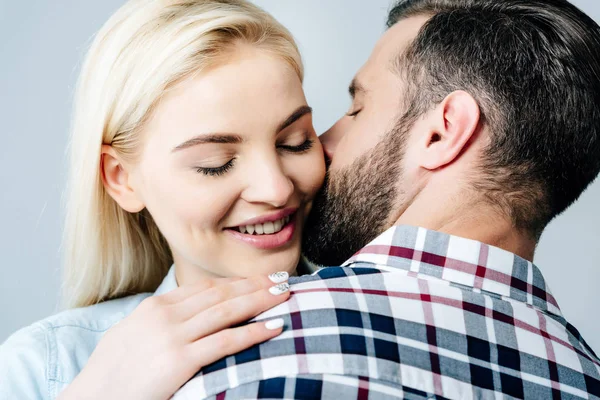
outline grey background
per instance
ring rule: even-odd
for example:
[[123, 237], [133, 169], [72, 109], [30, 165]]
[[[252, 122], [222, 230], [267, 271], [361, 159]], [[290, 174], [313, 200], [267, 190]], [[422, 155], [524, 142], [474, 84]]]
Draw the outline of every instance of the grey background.
[[[72, 92], [83, 53], [92, 36], [124, 0], [38, 0], [18, 1], [0, 0], [0, 253], [3, 257], [0, 279], [0, 343], [17, 329], [56, 312], [60, 283], [60, 241], [62, 225], [61, 198], [66, 174], [65, 151], [70, 118]], [[274, 14], [297, 37], [306, 65], [306, 90], [309, 101], [315, 110], [315, 124], [318, 132], [326, 130], [349, 106], [347, 86], [353, 75], [366, 59], [383, 29], [390, 0], [255, 0], [258, 4]], [[550, 225], [542, 239], [535, 260], [545, 275], [566, 317], [578, 328], [596, 351], [600, 351], [600, 291], [596, 288], [600, 282], [600, 183], [598, 180], [572, 208]], [[576, 4], [600, 22], [600, 4], [595, 0], [575, 0]]]

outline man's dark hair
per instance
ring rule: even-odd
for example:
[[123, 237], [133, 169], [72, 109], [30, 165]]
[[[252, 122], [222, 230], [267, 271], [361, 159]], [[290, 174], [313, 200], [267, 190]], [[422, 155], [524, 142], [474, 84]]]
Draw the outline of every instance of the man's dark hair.
[[397, 69], [408, 85], [406, 96], [407, 115], [417, 117], [441, 101], [451, 92], [461, 89], [468, 92], [479, 102], [482, 120], [491, 133], [491, 143], [485, 152], [480, 167], [483, 174], [475, 180], [474, 186], [511, 217], [515, 225], [538, 238], [547, 223], [573, 203], [600, 172], [600, 27], [590, 18], [566, 0], [405, 0], [397, 3], [389, 13], [388, 28], [404, 18], [420, 15], [431, 16], [408, 49], [395, 60]]

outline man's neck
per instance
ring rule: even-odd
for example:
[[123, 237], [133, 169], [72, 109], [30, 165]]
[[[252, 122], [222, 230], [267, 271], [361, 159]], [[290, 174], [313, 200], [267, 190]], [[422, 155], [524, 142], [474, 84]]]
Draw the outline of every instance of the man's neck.
[[449, 199], [442, 201], [438, 198], [436, 204], [445, 204], [445, 207], [434, 207], [424, 202], [416, 201], [401, 215], [394, 225], [411, 225], [441, 232], [456, 236], [474, 240], [511, 252], [529, 261], [533, 261], [535, 249], [537, 242], [526, 233], [516, 229], [508, 218], [502, 215], [493, 207], [480, 202], [466, 203], [460, 204]]

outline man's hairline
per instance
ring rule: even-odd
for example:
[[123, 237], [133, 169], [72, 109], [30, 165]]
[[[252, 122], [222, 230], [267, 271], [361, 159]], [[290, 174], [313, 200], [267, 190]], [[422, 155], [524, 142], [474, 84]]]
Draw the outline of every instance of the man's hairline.
[[420, 17], [422, 16], [427, 18], [419, 28], [415, 35], [410, 42], [406, 45], [404, 49], [400, 50], [394, 52], [394, 56], [390, 59], [388, 67], [392, 73], [396, 75], [401, 79], [402, 79], [399, 62], [406, 56], [406, 52], [414, 45], [416, 39], [422, 34], [423, 30], [431, 19], [437, 14], [433, 10], [424, 11], [426, 10], [412, 13], [409, 12], [407, 15], [402, 15], [396, 19], [392, 25], [387, 26], [386, 32], [392, 28], [400, 22], [412, 18]]

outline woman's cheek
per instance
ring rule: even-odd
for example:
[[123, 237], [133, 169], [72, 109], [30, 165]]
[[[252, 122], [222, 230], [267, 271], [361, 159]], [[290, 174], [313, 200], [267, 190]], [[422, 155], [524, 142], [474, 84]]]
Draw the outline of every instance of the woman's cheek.
[[227, 176], [212, 177], [199, 184], [199, 188], [190, 198], [187, 206], [189, 219], [195, 221], [199, 227], [205, 228], [216, 228], [222, 223], [224, 218], [232, 209], [240, 196], [240, 191], [236, 181], [232, 176], [226, 175]]
[[160, 202], [155, 205], [161, 215], [163, 224], [172, 228], [177, 225], [177, 230], [184, 232], [191, 231], [195, 235], [215, 228], [220, 222], [231, 206], [232, 201], [231, 186], [226, 184], [224, 177], [207, 177], [199, 175], [195, 175], [193, 180], [180, 181], [174, 186], [164, 192]]
[[312, 200], [317, 192], [322, 186], [324, 179], [326, 170], [324, 157], [320, 147], [319, 148], [310, 150], [311, 152], [301, 157], [301, 163], [295, 166], [294, 170], [297, 177], [296, 182], [298, 182], [300, 190], [305, 197], [309, 200]]

